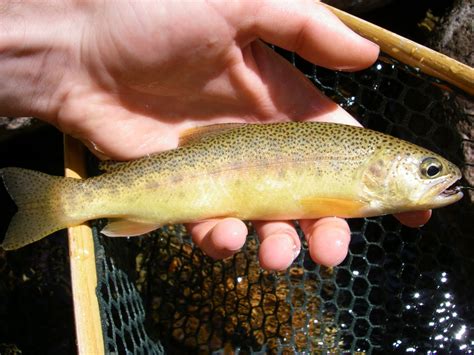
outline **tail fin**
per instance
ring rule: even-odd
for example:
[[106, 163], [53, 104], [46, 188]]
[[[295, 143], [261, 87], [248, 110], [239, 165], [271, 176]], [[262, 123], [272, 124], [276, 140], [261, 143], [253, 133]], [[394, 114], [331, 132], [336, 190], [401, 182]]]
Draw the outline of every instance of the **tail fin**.
[[20, 168], [4, 168], [0, 170], [0, 175], [3, 179], [5, 186], [11, 197], [15, 202], [18, 208], [18, 212], [14, 216], [7, 231], [5, 238], [1, 247], [6, 250], [16, 249], [41, 239], [54, 232], [67, 227], [68, 223], [61, 201], [65, 191], [77, 182], [73, 180]]

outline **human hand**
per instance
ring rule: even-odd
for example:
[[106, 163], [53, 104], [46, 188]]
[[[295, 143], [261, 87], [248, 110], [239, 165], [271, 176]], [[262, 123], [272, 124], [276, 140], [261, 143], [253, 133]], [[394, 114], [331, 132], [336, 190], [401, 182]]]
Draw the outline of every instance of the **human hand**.
[[[46, 87], [34, 90], [31, 99], [16, 106], [56, 125], [59, 129], [80, 139], [98, 156], [121, 160], [137, 158], [147, 154], [177, 147], [180, 133], [193, 126], [227, 122], [272, 122], [290, 120], [311, 120], [358, 124], [350, 115], [319, 92], [302, 74], [263, 44], [262, 40], [296, 52], [309, 61], [332, 69], [355, 70], [367, 67], [377, 59], [378, 47], [349, 30], [321, 5], [311, 1], [284, 2], [267, 0], [255, 2], [247, 1], [174, 1], [136, 2], [124, 1], [62, 4], [64, 11], [73, 15], [55, 14], [60, 30], [52, 31], [49, 44], [37, 35], [31, 47], [41, 51], [42, 65], [36, 81]], [[325, 265], [334, 265], [342, 261], [347, 253], [351, 233], [346, 222], [339, 218], [323, 218], [318, 220], [305, 220], [299, 222], [307, 238], [311, 255], [315, 261]], [[259, 256], [262, 267], [269, 269], [285, 269], [300, 251], [300, 242], [293, 224], [287, 221], [254, 222], [261, 241]], [[244, 244], [247, 230], [242, 221], [227, 217], [187, 225], [195, 242], [209, 255], [215, 258], [230, 256]], [[400, 221], [413, 225], [425, 223], [429, 212], [401, 215]]]

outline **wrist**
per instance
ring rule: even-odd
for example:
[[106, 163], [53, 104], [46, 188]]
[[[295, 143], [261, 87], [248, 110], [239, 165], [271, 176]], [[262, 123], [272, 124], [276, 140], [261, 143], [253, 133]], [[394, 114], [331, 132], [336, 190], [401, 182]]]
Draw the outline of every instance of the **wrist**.
[[80, 38], [83, 26], [82, 14], [86, 5], [69, 2], [51, 1], [46, 4], [31, 1], [23, 2], [8, 2], [0, 7], [0, 77], [0, 116], [35, 116], [53, 123], [59, 110], [62, 99], [67, 94], [64, 89], [64, 83], [71, 79], [73, 72], [77, 71], [79, 63]]

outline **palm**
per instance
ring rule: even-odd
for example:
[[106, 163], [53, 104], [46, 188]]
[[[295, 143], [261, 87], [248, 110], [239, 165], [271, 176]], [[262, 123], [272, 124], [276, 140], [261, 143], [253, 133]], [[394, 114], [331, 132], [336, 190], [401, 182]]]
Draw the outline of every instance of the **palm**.
[[[71, 95], [63, 111], [67, 117], [60, 117], [62, 127], [79, 136], [87, 136], [86, 144], [112, 158], [127, 159], [176, 146], [179, 133], [191, 126], [227, 121], [263, 121], [317, 119], [354, 123], [351, 117], [319, 93], [299, 72], [257, 40], [255, 29], [241, 24], [238, 17], [249, 5], [245, 2], [238, 10], [229, 8], [228, 2], [214, 4], [191, 2], [181, 7], [174, 2], [165, 2], [144, 8], [141, 3], [110, 3], [114, 11], [105, 12], [110, 18], [97, 18], [98, 24], [85, 32], [81, 58], [83, 66], [90, 77], [77, 79], [79, 83], [76, 95]], [[74, 129], [75, 116], [82, 122], [80, 132]], [[162, 13], [171, 13], [172, 17], [163, 17]], [[83, 117], [87, 118], [88, 125], [83, 125]]]

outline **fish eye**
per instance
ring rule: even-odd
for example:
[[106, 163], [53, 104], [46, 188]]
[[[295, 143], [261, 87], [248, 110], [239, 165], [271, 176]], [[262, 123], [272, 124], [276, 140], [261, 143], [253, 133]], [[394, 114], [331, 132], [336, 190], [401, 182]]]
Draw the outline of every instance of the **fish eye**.
[[420, 166], [420, 169], [422, 176], [429, 178], [434, 178], [438, 176], [441, 173], [442, 169], [442, 165], [440, 161], [438, 159], [429, 157], [423, 160]]

